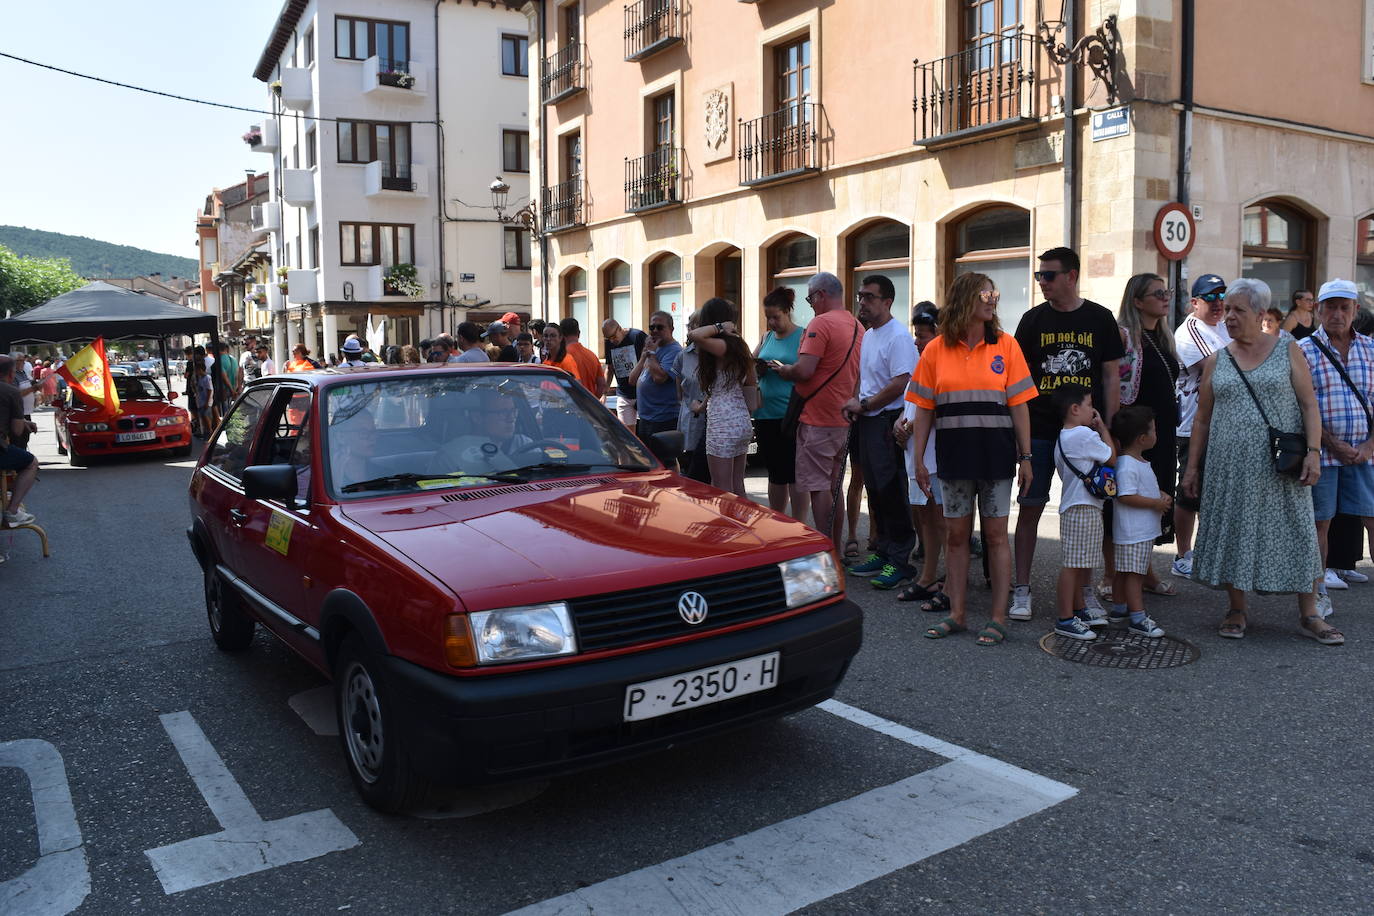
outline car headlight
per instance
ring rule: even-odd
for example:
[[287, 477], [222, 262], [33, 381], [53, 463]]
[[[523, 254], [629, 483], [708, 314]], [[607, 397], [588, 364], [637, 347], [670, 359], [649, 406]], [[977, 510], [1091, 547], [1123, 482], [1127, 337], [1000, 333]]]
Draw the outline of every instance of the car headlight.
[[157, 419], [155, 425], [161, 427], [179, 425], [185, 422], [185, 418], [181, 416], [165, 416]]
[[777, 564], [783, 578], [787, 607], [793, 608], [839, 594], [843, 588], [840, 575], [832, 553], [823, 552]]
[[108, 431], [109, 427], [108, 424], [101, 422], [96, 422], [92, 423], [86, 423], [82, 424], [82, 430], [85, 432], [97, 432]]
[[565, 602], [552, 603], [475, 612], [468, 614], [479, 665], [526, 660], [574, 654], [577, 650], [570, 612]]

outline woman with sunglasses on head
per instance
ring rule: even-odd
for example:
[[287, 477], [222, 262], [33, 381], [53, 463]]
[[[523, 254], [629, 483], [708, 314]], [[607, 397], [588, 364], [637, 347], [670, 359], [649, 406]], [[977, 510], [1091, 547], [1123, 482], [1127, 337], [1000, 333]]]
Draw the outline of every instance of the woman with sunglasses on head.
[[737, 331], [738, 311], [734, 303], [716, 296], [708, 300], [700, 309], [700, 326], [689, 332], [688, 339], [695, 343], [699, 352], [698, 374], [701, 390], [706, 399], [706, 454], [712, 485], [747, 498], [744, 481], [747, 450], [753, 431], [745, 394], [745, 388], [757, 389], [754, 358]]
[[[1174, 338], [1166, 322], [1173, 296], [1162, 277], [1152, 273], [1143, 273], [1132, 277], [1125, 286], [1118, 314], [1122, 342], [1126, 353], [1120, 364], [1120, 406], [1139, 405], [1151, 408], [1155, 420], [1156, 444], [1142, 454], [1150, 464], [1161, 493], [1173, 499], [1176, 488], [1176, 428], [1179, 417], [1175, 390], [1180, 371]], [[1144, 581], [1144, 591], [1173, 597], [1177, 591], [1150, 570]], [[1164, 535], [1172, 541], [1172, 513], [1164, 521]]]

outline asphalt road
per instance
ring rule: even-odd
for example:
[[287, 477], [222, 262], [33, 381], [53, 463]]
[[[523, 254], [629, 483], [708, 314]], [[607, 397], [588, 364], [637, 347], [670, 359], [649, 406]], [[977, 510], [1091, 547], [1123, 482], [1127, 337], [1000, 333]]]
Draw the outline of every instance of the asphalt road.
[[[324, 681], [261, 631], [251, 652], [218, 653], [206, 633], [198, 572], [183, 535], [190, 463], [158, 456], [70, 469], [55, 454], [47, 415], [37, 446], [45, 471], [28, 504], [48, 528], [53, 556], [45, 560], [26, 531], [0, 536], [0, 737], [0, 912], [166, 913], [501, 913], [554, 900], [538, 912], [666, 912], [665, 899], [689, 911], [856, 913], [1350, 913], [1374, 910], [1374, 768], [1370, 765], [1373, 584], [1340, 594], [1335, 604], [1348, 645], [1333, 650], [1297, 636], [1292, 599], [1256, 600], [1249, 635], [1237, 643], [1215, 637], [1225, 598], [1186, 582], [1180, 598], [1152, 598], [1149, 609], [1165, 628], [1201, 647], [1197, 663], [1162, 671], [1115, 671], [1067, 663], [1042, 652], [1057, 545], [1046, 535], [1036, 564], [1039, 615], [999, 648], [977, 648], [969, 634], [937, 642], [920, 638], [923, 615], [856, 580], [850, 591], [866, 609], [866, 643], [831, 711], [815, 709], [766, 727], [536, 786], [456, 794], [417, 816], [382, 816], [361, 804], [348, 780], [336, 738], [317, 734], [287, 702]], [[219, 832], [234, 793], [222, 781], [203, 795], [170, 735], [186, 711], [258, 819], [271, 822], [319, 812], [337, 849], [247, 874], [168, 893], [148, 852]], [[37, 864], [73, 868], [66, 878], [15, 898]], [[53, 828], [66, 783], [76, 830]], [[888, 722], [874, 727], [833, 714], [853, 708]], [[1015, 808], [1060, 783], [1069, 797]], [[988, 592], [974, 586], [973, 619], [984, 617]], [[17, 760], [42, 771], [37, 797]]]

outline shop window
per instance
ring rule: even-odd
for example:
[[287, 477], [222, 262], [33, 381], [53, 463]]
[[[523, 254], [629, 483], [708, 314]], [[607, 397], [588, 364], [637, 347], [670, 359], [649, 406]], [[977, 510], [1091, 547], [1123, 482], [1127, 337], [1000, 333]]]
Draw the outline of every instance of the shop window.
[[910, 230], [906, 225], [892, 221], [882, 221], [852, 236], [849, 245], [849, 257], [852, 268], [851, 293], [858, 293], [864, 277], [875, 274], [882, 274], [892, 281], [895, 291], [893, 314], [904, 321], [908, 321], [911, 303], [909, 272]]
[[808, 279], [817, 272], [817, 239], [803, 235], [792, 235], [784, 238], [775, 243], [770, 250], [768, 260], [771, 281], [768, 288], [783, 286], [793, 289], [795, 296], [793, 319], [798, 326], [806, 326], [816, 315], [806, 300]]
[[1313, 252], [1315, 231], [1313, 220], [1292, 206], [1275, 201], [1263, 201], [1245, 208], [1242, 220], [1242, 277], [1263, 280], [1271, 288], [1274, 304], [1290, 303], [1293, 291], [1313, 288]]
[[587, 336], [589, 324], [587, 289], [587, 275], [583, 269], [574, 269], [564, 277], [563, 285], [564, 301], [562, 313], [565, 317], [571, 317], [577, 319], [584, 339], [592, 339]]
[[1361, 308], [1374, 310], [1374, 213], [1357, 222], [1356, 245], [1356, 261], [1355, 282], [1361, 294]]
[[949, 279], [971, 272], [983, 273], [991, 278], [1000, 293], [999, 318], [1002, 327], [1009, 332], [1014, 331], [1022, 316], [1031, 306], [1031, 282], [1030, 215], [1028, 211], [1014, 207], [992, 207], [975, 212], [953, 227], [953, 267]]
[[673, 316], [675, 336], [680, 335], [686, 323], [686, 312], [683, 306], [681, 274], [681, 259], [674, 255], [666, 254], [652, 262], [650, 270], [650, 280], [653, 293], [653, 311], [663, 311]]
[[624, 328], [634, 328], [632, 302], [632, 272], [630, 266], [621, 260], [613, 263], [603, 270], [605, 299], [608, 315]]

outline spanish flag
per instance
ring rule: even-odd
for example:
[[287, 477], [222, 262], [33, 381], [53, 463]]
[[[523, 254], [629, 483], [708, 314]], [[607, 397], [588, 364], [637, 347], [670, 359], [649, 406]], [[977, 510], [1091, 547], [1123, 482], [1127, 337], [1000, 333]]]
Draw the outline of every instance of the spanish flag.
[[120, 413], [120, 402], [115, 391], [102, 337], [98, 337], [93, 342], [76, 353], [58, 369], [59, 373], [85, 402], [101, 410], [102, 416], [113, 417]]

